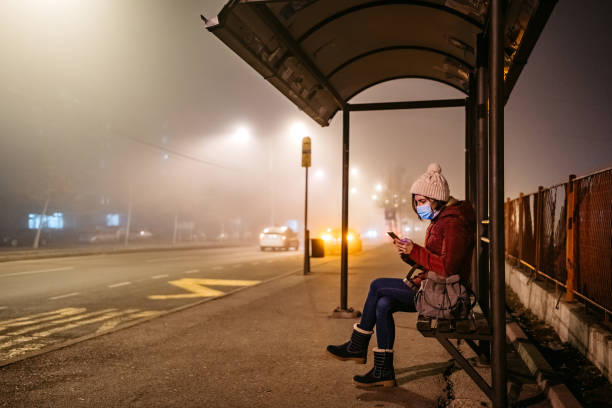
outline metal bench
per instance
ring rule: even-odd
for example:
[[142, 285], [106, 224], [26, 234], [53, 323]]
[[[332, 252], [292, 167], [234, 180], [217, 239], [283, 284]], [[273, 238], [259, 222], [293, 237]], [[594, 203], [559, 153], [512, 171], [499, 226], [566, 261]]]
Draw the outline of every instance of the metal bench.
[[466, 358], [461, 353], [458, 348], [448, 340], [457, 339], [457, 346], [462, 339], [479, 357], [481, 361], [489, 361], [489, 343], [492, 339], [492, 332], [487, 319], [480, 311], [479, 307], [476, 307], [472, 318], [459, 320], [437, 319], [430, 318], [419, 315], [417, 322], [417, 330], [425, 337], [431, 337], [436, 339], [449, 353], [462, 369], [466, 372], [488, 397], [492, 399], [493, 395], [493, 389], [474, 368]]

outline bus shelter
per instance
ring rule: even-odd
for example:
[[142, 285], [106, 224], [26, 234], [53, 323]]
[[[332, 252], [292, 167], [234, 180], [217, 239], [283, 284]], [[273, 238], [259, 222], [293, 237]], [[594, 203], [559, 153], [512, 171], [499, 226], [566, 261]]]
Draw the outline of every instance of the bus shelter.
[[[491, 329], [490, 336], [478, 337], [480, 347], [491, 351], [492, 383], [488, 384], [446, 339], [438, 339], [492, 401], [495, 407], [507, 406], [505, 342], [504, 143], [504, 106], [555, 5], [557, 0], [239, 0], [230, 0], [217, 17], [209, 19], [202, 17], [208, 30], [216, 36], [310, 117], [322, 126], [327, 126], [338, 111], [342, 111], [343, 137], [341, 282], [340, 307], [334, 312], [338, 316], [353, 316], [347, 297], [348, 248], [346, 239], [348, 227], [350, 113], [356, 111], [461, 107], [465, 109], [465, 164], [466, 198], [474, 204], [477, 216], [476, 244], [472, 273], [472, 284]], [[421, 78], [439, 82], [464, 92], [464, 99], [417, 101], [393, 101], [381, 103], [350, 103], [351, 99], [364, 90], [383, 82], [402, 78]]]

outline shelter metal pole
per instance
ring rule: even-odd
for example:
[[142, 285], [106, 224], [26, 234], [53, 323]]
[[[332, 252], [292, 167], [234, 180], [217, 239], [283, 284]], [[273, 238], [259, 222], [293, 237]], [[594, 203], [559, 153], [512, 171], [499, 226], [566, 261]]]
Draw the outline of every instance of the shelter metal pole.
[[[465, 175], [465, 198], [473, 205], [475, 204], [476, 194], [476, 117], [475, 113], [476, 101], [476, 82], [473, 74], [471, 74], [469, 84], [469, 96], [466, 103], [466, 136]], [[473, 289], [474, 283], [478, 281], [477, 274], [477, 249], [475, 245], [473, 252], [470, 273], [470, 281]]]
[[488, 204], [488, 102], [488, 93], [487, 44], [483, 37], [479, 36], [478, 40], [477, 95], [477, 165], [476, 197], [477, 229], [477, 253], [478, 283], [477, 281], [479, 303], [484, 314], [489, 317], [490, 294], [489, 267], [489, 245], [480, 240], [481, 236], [489, 238], [487, 225], [482, 222], [489, 219]]
[[348, 222], [349, 176], [349, 145], [350, 135], [349, 131], [350, 119], [350, 111], [346, 108], [343, 112], [343, 162], [342, 185], [342, 223], [341, 227], [342, 231], [341, 248], [341, 309], [347, 310], [347, 287], [348, 265], [348, 248], [347, 244]]
[[489, 39], [490, 53], [490, 161], [490, 194], [491, 216], [490, 220], [491, 234], [490, 239], [491, 249], [492, 306], [493, 346], [492, 364], [493, 406], [497, 408], [507, 407], [505, 333], [505, 273], [504, 208], [504, 77], [503, 38], [504, 24], [502, 8], [502, 0], [492, 0], [490, 4], [490, 35]]
[[348, 107], [343, 110], [343, 162], [342, 177], [342, 199], [341, 258], [341, 280], [340, 284], [341, 288], [341, 292], [340, 307], [333, 312], [332, 317], [343, 318], [354, 318], [361, 314], [348, 307], [347, 294], [348, 262], [348, 245], [347, 238], [348, 228], [349, 170], [349, 145], [350, 135], [349, 131], [350, 119], [350, 111]]
[[[489, 173], [488, 160], [488, 82], [487, 55], [488, 44], [483, 36], [478, 37], [478, 54], [476, 81], [476, 97], [477, 101], [476, 114], [476, 187], [475, 207], [477, 221], [476, 230], [476, 266], [477, 270], [476, 274], [478, 278], [475, 284], [480, 306], [483, 313], [491, 323], [489, 309], [490, 302], [489, 255], [489, 244], [482, 241], [481, 237], [488, 237], [488, 224], [484, 223], [489, 221], [488, 204], [488, 177]], [[483, 360], [490, 360], [490, 342], [481, 340], [478, 345], [485, 354]]]

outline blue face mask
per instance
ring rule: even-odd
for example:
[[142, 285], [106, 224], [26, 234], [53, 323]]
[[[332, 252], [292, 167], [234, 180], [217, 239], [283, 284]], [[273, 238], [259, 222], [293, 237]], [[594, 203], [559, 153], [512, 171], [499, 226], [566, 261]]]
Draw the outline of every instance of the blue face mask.
[[417, 213], [419, 217], [423, 219], [430, 220], [434, 218], [434, 212], [431, 208], [430, 204], [428, 203], [421, 205], [416, 207]]

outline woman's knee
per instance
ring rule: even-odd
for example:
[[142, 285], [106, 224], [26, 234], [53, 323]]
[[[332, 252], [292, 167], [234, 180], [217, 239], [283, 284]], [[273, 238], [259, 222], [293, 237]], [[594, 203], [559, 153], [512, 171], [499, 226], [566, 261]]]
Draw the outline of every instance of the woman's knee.
[[377, 319], [384, 318], [388, 315], [391, 310], [392, 302], [388, 297], [380, 297], [376, 305], [376, 311]]
[[373, 280], [370, 285], [370, 290], [371, 292], [375, 292], [383, 287], [384, 287], [384, 278], [378, 278], [374, 280]]

